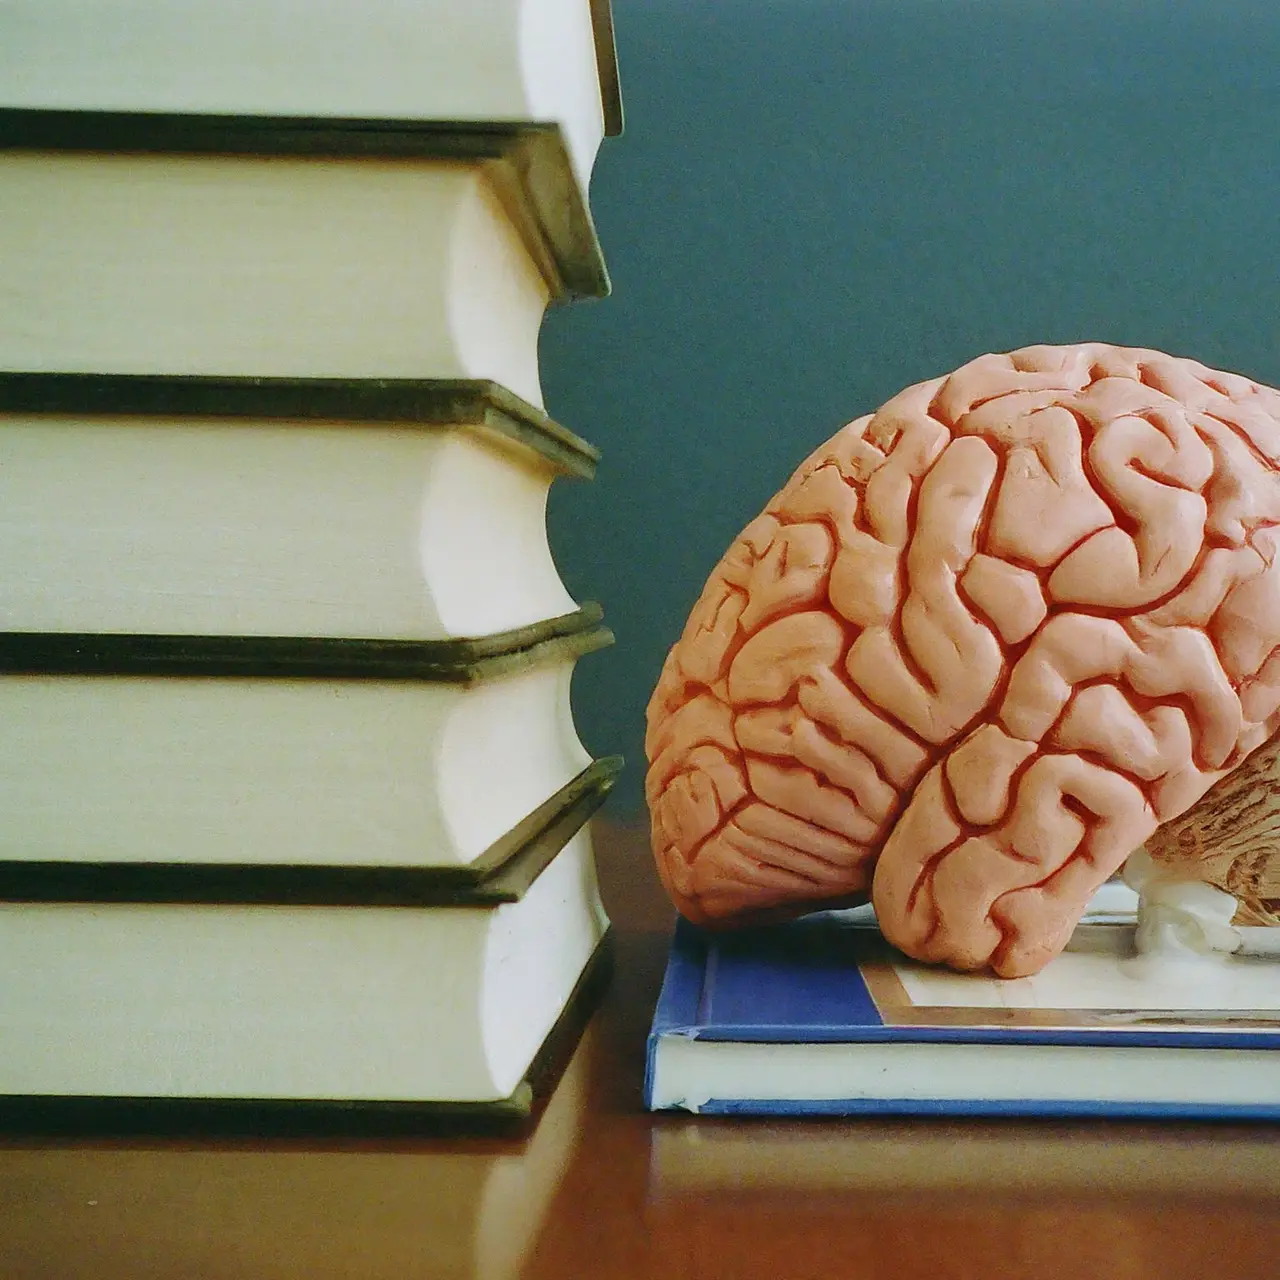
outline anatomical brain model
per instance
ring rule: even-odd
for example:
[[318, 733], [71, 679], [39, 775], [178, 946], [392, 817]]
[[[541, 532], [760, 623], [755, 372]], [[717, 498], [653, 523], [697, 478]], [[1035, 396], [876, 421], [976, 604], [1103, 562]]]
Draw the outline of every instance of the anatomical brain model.
[[[1223, 779], [1232, 836], [1248, 835], [1250, 802], [1232, 771], [1280, 728], [1280, 391], [1156, 352], [1091, 344], [983, 356], [948, 376], [914, 386], [845, 428], [810, 457], [721, 559], [666, 663], [649, 707], [647, 787], [658, 868], [675, 903], [690, 920], [713, 925], [767, 921], [872, 898], [885, 936], [915, 958], [1014, 977], [1035, 972], [1063, 947], [1094, 890], [1145, 842], [1154, 859], [1204, 861], [1187, 872], [1235, 892], [1250, 923], [1276, 923], [1271, 845], [1230, 866], [1174, 823]], [[1275, 790], [1265, 770], [1256, 779], [1264, 795]]]

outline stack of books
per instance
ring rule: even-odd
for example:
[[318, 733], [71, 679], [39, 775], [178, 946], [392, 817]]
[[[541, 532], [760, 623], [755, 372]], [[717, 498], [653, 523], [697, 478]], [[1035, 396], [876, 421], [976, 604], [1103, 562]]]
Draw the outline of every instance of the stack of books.
[[587, 819], [611, 787], [621, 761], [590, 759], [574, 732], [568, 690], [575, 661], [612, 640], [598, 607], [569, 597], [547, 547], [544, 504], [556, 476], [591, 477], [596, 451], [545, 414], [537, 374], [537, 332], [548, 303], [606, 295], [610, 286], [585, 195], [597, 147], [622, 126], [608, 0], [482, 5], [446, 0], [361, 5], [15, 0], [0, 19], [0, 418], [0, 1095], [10, 1115], [88, 1106], [366, 1106], [454, 1118], [526, 1114], [538, 1076], [563, 1050], [602, 974], [607, 923], [596, 891]]

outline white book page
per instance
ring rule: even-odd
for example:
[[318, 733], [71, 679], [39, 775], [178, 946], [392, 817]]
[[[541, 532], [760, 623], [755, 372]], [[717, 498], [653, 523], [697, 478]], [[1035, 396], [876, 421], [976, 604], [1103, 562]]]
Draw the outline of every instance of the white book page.
[[1122, 926], [1080, 926], [1068, 946], [1037, 975], [1010, 980], [979, 974], [964, 974], [907, 962], [894, 964], [894, 971], [914, 1003], [922, 1006], [1054, 1010], [1276, 1010], [1280, 1015], [1280, 958], [1218, 956], [1182, 961], [1135, 956], [1132, 949], [1132, 929]]

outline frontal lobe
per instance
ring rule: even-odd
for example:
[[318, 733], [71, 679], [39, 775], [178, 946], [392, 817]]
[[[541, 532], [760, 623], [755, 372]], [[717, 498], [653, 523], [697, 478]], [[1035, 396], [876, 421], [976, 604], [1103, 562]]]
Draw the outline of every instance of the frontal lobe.
[[1036, 971], [1063, 946], [1092, 892], [1160, 825], [1182, 813], [1280, 726], [1280, 392], [1156, 352], [1089, 344], [982, 357], [947, 377], [913, 387], [841, 431], [808, 459], [717, 565], [664, 667], [648, 709], [647, 786], [658, 869], [677, 907], [694, 921], [732, 925], [872, 898], [888, 938], [917, 958], [1015, 976]]

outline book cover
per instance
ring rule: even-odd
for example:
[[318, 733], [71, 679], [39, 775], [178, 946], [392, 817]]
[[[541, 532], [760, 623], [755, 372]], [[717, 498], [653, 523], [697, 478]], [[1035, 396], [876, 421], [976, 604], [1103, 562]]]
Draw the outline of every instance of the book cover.
[[1065, 952], [1034, 977], [1010, 981], [981, 974], [958, 974], [913, 962], [887, 945], [867, 917], [833, 911], [780, 927], [713, 934], [679, 921], [649, 1041], [645, 1094], [648, 1107], [718, 1114], [983, 1114], [1189, 1116], [1280, 1119], [1280, 957], [1260, 953], [1186, 965], [1157, 962], [1133, 955], [1131, 924], [1082, 924]]

